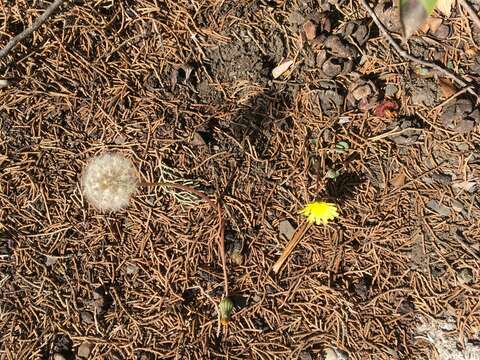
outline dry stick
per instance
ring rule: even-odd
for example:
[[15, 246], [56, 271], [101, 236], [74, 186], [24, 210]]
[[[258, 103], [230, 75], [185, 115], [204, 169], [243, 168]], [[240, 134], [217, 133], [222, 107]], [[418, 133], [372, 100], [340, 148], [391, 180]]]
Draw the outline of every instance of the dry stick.
[[221, 259], [223, 271], [224, 281], [224, 293], [225, 297], [228, 297], [228, 281], [226, 261], [225, 251], [224, 230], [224, 226], [223, 213], [219, 202], [217, 206], [209, 197], [200, 191], [190, 186], [176, 183], [168, 182], [160, 182], [154, 183], [146, 182], [142, 182], [140, 186], [147, 186], [149, 187], [158, 186], [162, 187], [163, 186], [185, 191], [192, 193], [199, 197], [207, 203], [212, 209], [216, 209], [218, 215], [219, 223], [218, 242], [219, 250], [219, 254]]
[[471, 17], [473, 22], [475, 23], [479, 30], [480, 30], [480, 18], [479, 16], [468, 3], [466, 0], [459, 0], [460, 5], [468, 12], [470, 17]]
[[0, 59], [5, 57], [17, 44], [29, 36], [41, 26], [55, 11], [65, 0], [55, 0], [44, 12], [44, 13], [35, 20], [33, 24], [22, 32], [11, 39], [9, 41], [4, 48], [0, 50]]
[[306, 220], [299, 226], [292, 237], [287, 244], [282, 253], [280, 257], [273, 266], [272, 270], [275, 274], [278, 273], [281, 268], [292, 252], [298, 244], [307, 230], [309, 229], [312, 223]]
[[390, 34], [368, 3], [367, 0], [360, 0], [363, 6], [368, 13], [371, 17], [377, 26], [382, 32], [388, 41], [391, 45], [398, 53], [398, 54], [406, 59], [431, 68], [441, 73], [450, 78], [463, 87], [467, 87], [469, 93], [475, 96], [478, 96], [473, 89], [473, 86], [462, 79], [452, 72], [436, 64], [415, 57], [411, 55], [400, 47]]

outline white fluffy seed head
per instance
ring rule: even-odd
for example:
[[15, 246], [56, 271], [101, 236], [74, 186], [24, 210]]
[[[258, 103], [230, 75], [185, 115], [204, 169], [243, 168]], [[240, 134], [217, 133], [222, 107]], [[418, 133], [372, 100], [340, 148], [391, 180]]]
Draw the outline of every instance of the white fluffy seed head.
[[120, 154], [107, 153], [95, 157], [88, 163], [83, 173], [82, 182], [83, 193], [88, 202], [89, 202], [97, 208], [103, 210], [117, 211], [127, 206], [131, 197], [138, 187], [138, 176], [136, 170], [130, 160]]

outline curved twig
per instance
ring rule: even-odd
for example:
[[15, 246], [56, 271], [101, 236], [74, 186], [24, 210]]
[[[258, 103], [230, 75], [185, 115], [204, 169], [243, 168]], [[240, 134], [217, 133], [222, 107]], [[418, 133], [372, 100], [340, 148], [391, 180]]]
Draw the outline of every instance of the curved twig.
[[56, 0], [50, 4], [48, 8], [44, 12], [44, 13], [37, 18], [32, 25], [23, 31], [19, 34], [10, 39], [3, 49], [0, 50], [0, 59], [6, 57], [11, 50], [20, 42], [29, 36], [41, 26], [55, 11], [65, 0]]

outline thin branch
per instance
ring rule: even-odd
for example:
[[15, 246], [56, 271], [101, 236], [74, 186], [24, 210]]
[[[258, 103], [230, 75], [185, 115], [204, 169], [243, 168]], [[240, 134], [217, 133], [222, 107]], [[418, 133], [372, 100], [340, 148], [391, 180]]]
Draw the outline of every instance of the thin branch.
[[283, 250], [281, 255], [272, 268], [272, 271], [276, 274], [278, 273], [284, 264], [298, 244], [303, 237], [307, 230], [311, 227], [312, 223], [305, 220], [302, 225], [299, 226]]
[[459, 0], [460, 5], [469, 13], [469, 15], [472, 19], [472, 20], [476, 25], [479, 31], [480, 29], [480, 18], [478, 14], [475, 11], [469, 4], [466, 0]]
[[0, 59], [6, 57], [11, 50], [20, 42], [31, 35], [34, 32], [46, 21], [65, 0], [55, 0], [44, 12], [44, 13], [37, 18], [32, 25], [19, 34], [14, 37], [10, 39], [4, 48], [0, 50]]
[[463, 87], [467, 87], [469, 93], [475, 96], [477, 96], [472, 85], [468, 83], [464, 80], [452, 72], [434, 63], [423, 60], [411, 55], [403, 49], [398, 44], [392, 37], [389, 32], [383, 24], [379, 19], [372, 8], [368, 4], [367, 0], [360, 0], [363, 6], [368, 13], [371, 17], [379, 29], [381, 30], [385, 37], [391, 45], [397, 52], [401, 56], [406, 59], [417, 63], [424, 66], [431, 68], [435, 70], [456, 82], [459, 85]]

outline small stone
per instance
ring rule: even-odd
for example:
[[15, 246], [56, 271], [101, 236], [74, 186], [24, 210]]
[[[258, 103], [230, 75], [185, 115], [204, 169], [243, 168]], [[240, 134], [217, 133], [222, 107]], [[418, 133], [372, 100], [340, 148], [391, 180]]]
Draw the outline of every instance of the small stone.
[[285, 240], [290, 240], [295, 232], [295, 229], [291, 224], [289, 220], [284, 220], [279, 223], [279, 227], [278, 228], [280, 236], [284, 237]]
[[448, 24], [442, 24], [438, 26], [438, 28], [434, 31], [433, 35], [439, 39], [443, 39], [442, 40], [449, 38], [447, 37], [450, 37], [452, 31], [451, 30], [450, 26], [446, 25]]
[[84, 342], [79, 346], [78, 351], [78, 356], [81, 358], [88, 358], [90, 355], [91, 351], [94, 345], [88, 342]]
[[53, 360], [66, 360], [66, 357], [60, 353], [55, 353], [53, 356]]
[[461, 212], [465, 209], [464, 208], [463, 204], [459, 201], [455, 199], [453, 200], [452, 201], [452, 207], [455, 211], [460, 212]]
[[314, 40], [317, 35], [317, 25], [312, 21], [310, 20], [305, 23], [304, 22], [303, 29], [307, 40]]
[[452, 181], [452, 176], [448, 174], [440, 173], [435, 173], [431, 176], [433, 180], [440, 183], [444, 185], [447, 185], [451, 183]]
[[93, 313], [91, 313], [87, 311], [82, 311], [80, 314], [81, 320], [83, 323], [88, 324], [92, 324], [94, 322], [94, 318], [92, 314]]
[[126, 268], [126, 273], [129, 275], [133, 275], [138, 273], [139, 269], [140, 268], [136, 265], [132, 264], [128, 264]]
[[335, 35], [331, 35], [325, 40], [324, 45], [329, 51], [332, 54], [337, 57], [344, 58], [349, 58], [353, 57], [357, 55], [357, 51], [354, 47], [350, 45], [345, 43], [341, 38]]
[[352, 95], [357, 101], [367, 97], [372, 94], [372, 89], [370, 85], [369, 84], [366, 84], [358, 86], [352, 90]]
[[329, 78], [333, 78], [340, 74], [342, 71], [342, 63], [340, 62], [335, 58], [330, 58], [324, 62], [322, 66], [322, 70], [325, 75]]
[[427, 204], [426, 206], [431, 210], [442, 216], [449, 216], [450, 214], [450, 210], [447, 206], [443, 205], [437, 201], [435, 200], [430, 200]]
[[262, 299], [260, 295], [256, 294], [255, 293], [252, 297], [252, 301], [255, 303], [257, 303], [261, 301]]
[[473, 193], [476, 192], [477, 188], [477, 186], [476, 182], [472, 181], [462, 181], [453, 184], [452, 187], [456, 192], [465, 191], [469, 193]]
[[52, 256], [47, 255], [46, 258], [46, 260], [45, 265], [47, 266], [51, 266], [57, 263], [58, 261], [58, 257]]
[[457, 274], [459, 282], [462, 284], [467, 284], [472, 283], [474, 279], [474, 275], [472, 270], [469, 268], [463, 268]]
[[446, 331], [452, 331], [456, 329], [456, 325], [454, 321], [453, 322], [449, 322], [441, 323], [439, 326], [441, 330]]
[[393, 97], [397, 94], [398, 90], [398, 88], [396, 85], [392, 84], [387, 84], [384, 90], [386, 96], [389, 97]]

